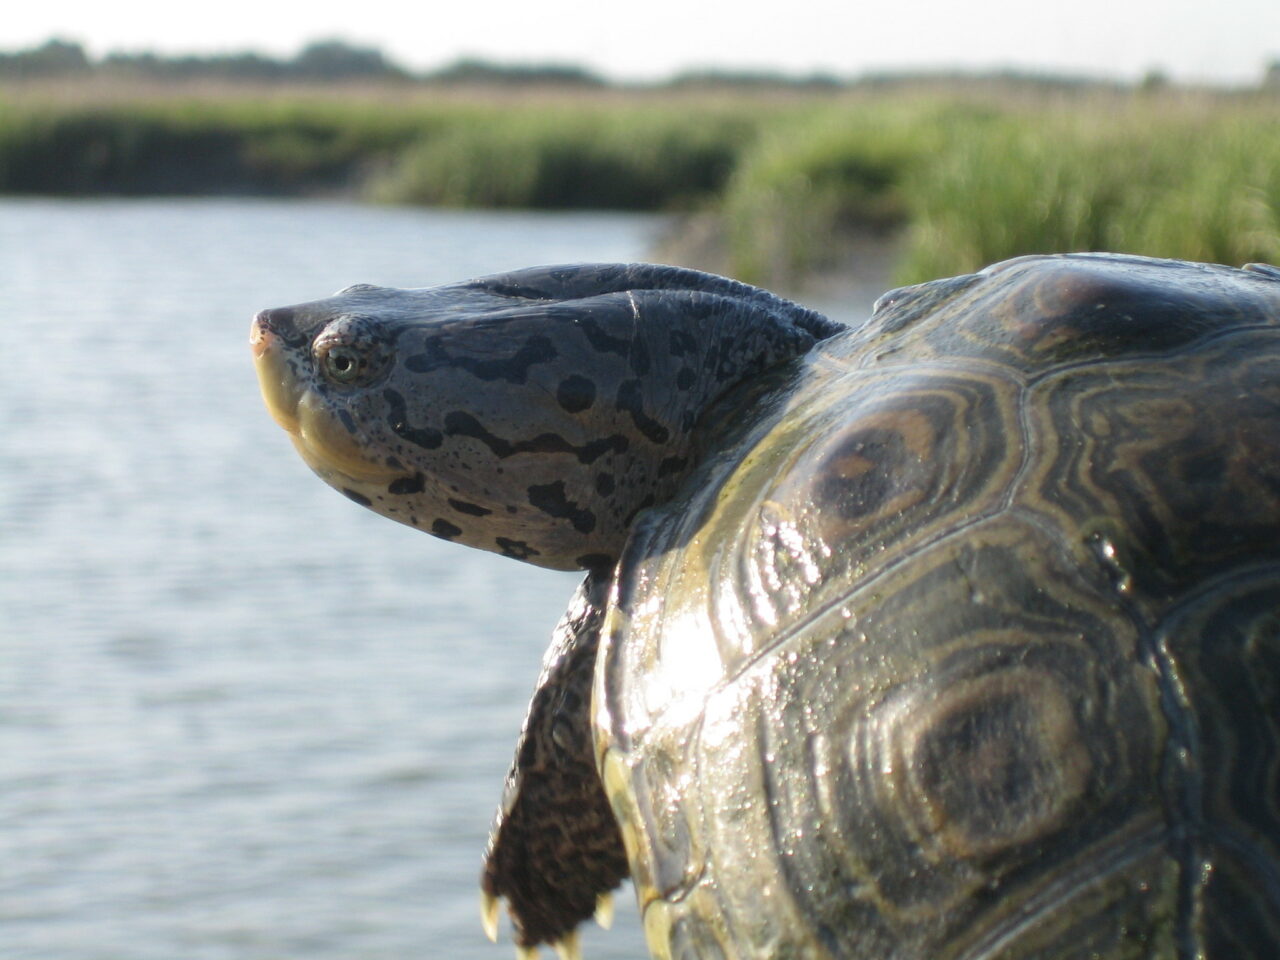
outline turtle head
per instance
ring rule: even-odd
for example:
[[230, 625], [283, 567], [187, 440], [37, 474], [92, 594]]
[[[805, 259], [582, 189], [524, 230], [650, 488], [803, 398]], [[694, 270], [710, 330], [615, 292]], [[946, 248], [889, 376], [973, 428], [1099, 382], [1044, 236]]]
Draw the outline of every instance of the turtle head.
[[756, 288], [694, 271], [648, 265], [587, 265], [539, 268], [434, 288], [400, 289], [358, 285], [323, 300], [263, 311], [252, 321], [251, 342], [264, 399], [276, 421], [289, 432], [302, 457], [320, 477], [363, 506], [439, 536], [556, 569], [602, 569], [616, 560], [635, 513], [670, 496], [691, 461], [690, 435], [701, 412], [735, 383], [806, 350], [840, 326]]

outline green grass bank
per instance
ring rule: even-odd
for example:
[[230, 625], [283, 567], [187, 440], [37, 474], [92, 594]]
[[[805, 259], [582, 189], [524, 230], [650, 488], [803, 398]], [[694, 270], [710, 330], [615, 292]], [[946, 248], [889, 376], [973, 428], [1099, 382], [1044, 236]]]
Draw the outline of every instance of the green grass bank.
[[0, 89], [0, 192], [66, 195], [221, 194], [347, 195], [378, 202], [480, 207], [581, 208], [696, 212], [715, 219], [727, 258], [723, 269], [758, 283], [791, 282], [837, 263], [846, 238], [876, 233], [898, 237], [904, 252], [896, 280], [908, 282], [972, 269], [1023, 253], [1101, 249], [1232, 263], [1280, 259], [1280, 96], [1178, 91], [1039, 91], [990, 85], [961, 91], [933, 87], [833, 94], [605, 91], [411, 91], [373, 88], [144, 90]]

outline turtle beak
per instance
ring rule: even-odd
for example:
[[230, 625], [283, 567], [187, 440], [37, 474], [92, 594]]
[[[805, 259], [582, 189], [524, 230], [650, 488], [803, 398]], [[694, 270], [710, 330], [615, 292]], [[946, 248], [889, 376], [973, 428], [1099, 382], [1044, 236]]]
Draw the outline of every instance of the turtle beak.
[[362, 441], [338, 415], [322, 393], [313, 389], [308, 339], [293, 323], [293, 311], [288, 308], [260, 312], [252, 321], [249, 339], [262, 397], [273, 419], [288, 433], [304, 461], [327, 482], [342, 489], [360, 483], [384, 484], [398, 474], [367, 454]]
[[249, 340], [264, 402], [275, 421], [292, 435], [297, 435], [299, 428], [297, 411], [301, 390], [287, 357], [286, 343], [273, 325], [272, 311], [264, 311], [256, 315], [251, 325]]
[[259, 359], [272, 347], [272, 340], [277, 339], [270, 328], [267, 312], [265, 311], [256, 315], [251, 325], [249, 341], [255, 360]]

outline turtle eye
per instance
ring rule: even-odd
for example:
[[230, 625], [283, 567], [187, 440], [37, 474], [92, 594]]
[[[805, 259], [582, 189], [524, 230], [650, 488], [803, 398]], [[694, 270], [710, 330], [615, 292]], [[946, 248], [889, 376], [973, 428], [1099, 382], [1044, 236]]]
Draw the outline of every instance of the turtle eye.
[[366, 360], [359, 351], [345, 345], [336, 345], [324, 353], [322, 365], [326, 377], [338, 383], [349, 384], [360, 378], [367, 368]]
[[324, 379], [333, 385], [356, 387], [370, 384], [388, 368], [392, 355], [392, 349], [376, 322], [366, 318], [345, 316], [338, 318], [316, 337], [312, 345], [312, 353], [317, 370]]

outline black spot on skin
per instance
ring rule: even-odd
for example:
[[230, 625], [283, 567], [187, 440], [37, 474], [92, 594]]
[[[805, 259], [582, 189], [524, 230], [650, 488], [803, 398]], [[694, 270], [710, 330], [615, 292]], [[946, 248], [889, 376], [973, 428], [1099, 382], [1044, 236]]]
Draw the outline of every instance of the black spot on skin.
[[373, 504], [369, 498], [360, 493], [349, 488], [344, 487], [340, 490], [344, 495], [354, 502], [365, 507], [369, 507]]
[[613, 337], [596, 321], [589, 319], [581, 319], [577, 325], [593, 348], [598, 352], [605, 353], [612, 353], [628, 360], [631, 353], [631, 341], [625, 339]]
[[455, 365], [451, 357], [436, 338], [429, 338], [423, 345], [423, 352], [406, 357], [403, 365], [413, 373], [427, 373], [442, 368], [449, 368]]
[[482, 381], [504, 381], [517, 384], [526, 384], [530, 367], [536, 364], [554, 360], [559, 354], [548, 337], [536, 335], [527, 339], [511, 357], [495, 359], [470, 357], [466, 355], [450, 355], [436, 339], [428, 339], [424, 345], [424, 352], [405, 359], [404, 366], [414, 373], [427, 373], [440, 368], [464, 369]]
[[640, 380], [628, 380], [619, 385], [616, 403], [619, 410], [630, 414], [635, 426], [647, 439], [656, 444], [665, 443], [669, 438], [669, 432], [666, 427], [646, 414], [642, 404], [642, 388]]
[[530, 557], [539, 555], [539, 551], [531, 547], [523, 541], [509, 539], [502, 537], [498, 537], [494, 539], [502, 555], [518, 560], [526, 560]]
[[400, 470], [405, 468], [399, 460], [392, 456], [388, 456], [385, 460], [385, 465], [389, 468], [395, 470]]
[[592, 348], [599, 352], [615, 354], [627, 360], [634, 373], [639, 376], [647, 374], [651, 367], [649, 353], [643, 341], [614, 337], [595, 321], [590, 319], [580, 319], [576, 325], [586, 337]]
[[422, 473], [418, 473], [411, 477], [401, 477], [392, 481], [388, 487], [388, 493], [396, 495], [403, 495], [421, 493], [424, 489], [424, 477]]
[[595, 400], [596, 394], [596, 388], [593, 381], [585, 377], [576, 374], [568, 377], [560, 383], [557, 389], [557, 400], [561, 407], [570, 413], [578, 413], [591, 407]]
[[615, 488], [615, 477], [610, 473], [599, 473], [595, 479], [595, 484], [597, 492], [602, 496], [608, 496], [612, 494]]
[[529, 502], [536, 508], [555, 518], [568, 519], [579, 533], [590, 533], [596, 526], [596, 516], [590, 511], [582, 508], [567, 499], [563, 480], [543, 485], [531, 485], [528, 489]]
[[663, 459], [660, 465], [656, 476], [661, 479], [672, 474], [679, 473], [683, 471], [687, 465], [688, 461], [686, 457], [669, 457]]
[[462, 529], [454, 525], [443, 519], [437, 518], [433, 523], [431, 529], [431, 533], [446, 540], [451, 540], [462, 533]]
[[697, 349], [697, 342], [693, 335], [683, 330], [674, 330], [670, 332], [669, 351], [673, 356], [681, 357], [695, 354]]
[[382, 396], [390, 408], [388, 423], [394, 433], [402, 439], [428, 450], [439, 448], [443, 442], [443, 434], [439, 431], [428, 428], [414, 428], [409, 426], [407, 420], [407, 406], [403, 397], [397, 391], [385, 389]]
[[677, 373], [675, 381], [677, 389], [682, 391], [686, 391], [692, 387], [696, 381], [696, 375], [694, 371], [687, 367], [682, 367]]
[[615, 435], [591, 441], [579, 447], [571, 444], [559, 434], [546, 433], [527, 441], [509, 441], [490, 432], [471, 414], [461, 411], [453, 411], [446, 415], [444, 421], [446, 435], [471, 437], [485, 444], [498, 458], [505, 458], [520, 453], [573, 453], [581, 463], [590, 464], [606, 453], [624, 453], [630, 443], [625, 436]]
[[489, 515], [492, 511], [481, 506], [464, 501], [450, 498], [447, 502], [452, 508], [461, 513], [478, 517]]
[[615, 563], [615, 559], [609, 555], [601, 554], [588, 554], [580, 556], [575, 559], [575, 563], [582, 569], [594, 571], [603, 571], [610, 567]]

